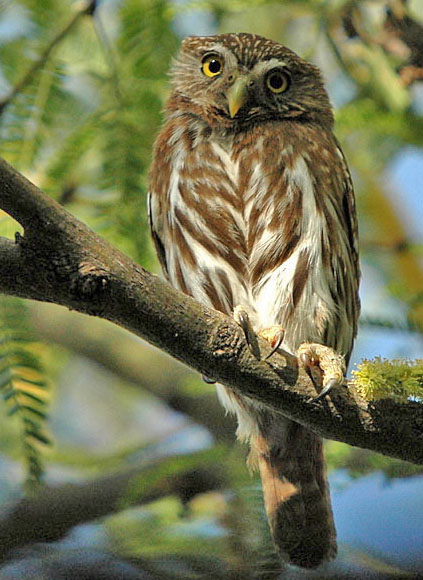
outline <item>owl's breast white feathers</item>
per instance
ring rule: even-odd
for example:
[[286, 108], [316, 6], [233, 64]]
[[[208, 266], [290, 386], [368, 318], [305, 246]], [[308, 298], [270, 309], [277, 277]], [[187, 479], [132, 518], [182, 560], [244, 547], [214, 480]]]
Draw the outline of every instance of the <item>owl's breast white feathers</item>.
[[[304, 341], [324, 342], [326, 329], [332, 324], [334, 311], [343, 336], [338, 346], [347, 351], [352, 340], [352, 330], [345, 314], [335, 302], [331, 269], [324, 263], [323, 242], [328, 236], [328, 222], [317, 201], [319, 196], [331, 198], [331, 191], [319, 191], [307, 151], [300, 153], [280, 134], [273, 139], [266, 138], [260, 130], [243, 143], [241, 138], [206, 135], [197, 126], [191, 133], [191, 140], [173, 139], [168, 186], [165, 193], [167, 209], [166, 222], [161, 226], [164, 231], [168, 277], [173, 285], [204, 303], [229, 314], [239, 303], [249, 311], [255, 330], [279, 324], [285, 328], [285, 348], [293, 351]], [[336, 219], [336, 207], [332, 202], [326, 210]], [[341, 235], [338, 242], [346, 244], [346, 237]]]

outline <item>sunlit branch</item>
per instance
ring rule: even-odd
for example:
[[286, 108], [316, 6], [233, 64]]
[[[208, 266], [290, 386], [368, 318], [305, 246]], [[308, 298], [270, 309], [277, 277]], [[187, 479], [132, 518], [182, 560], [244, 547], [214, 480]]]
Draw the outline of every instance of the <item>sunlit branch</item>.
[[384, 399], [369, 403], [356, 392], [353, 383], [332, 393], [328, 399], [312, 402], [317, 393], [306, 373], [298, 366], [296, 358], [288, 354], [276, 354], [265, 361], [271, 347], [260, 338], [259, 344], [262, 355], [259, 361], [250, 351], [240, 328], [231, 318], [199, 304], [146, 271], [90, 230], [6, 163], [2, 161], [0, 165], [0, 206], [24, 227], [24, 237], [18, 236], [15, 242], [4, 239], [0, 242], [0, 292], [63, 305], [80, 312], [107, 319], [142, 337], [198, 371], [231, 387], [237, 392], [257, 401], [293, 420], [303, 424], [320, 435], [418, 463], [423, 463], [423, 405], [410, 401], [400, 403]]
[[[90, 359], [124, 381], [157, 397], [170, 408], [185, 415], [188, 419], [206, 427], [217, 441], [234, 442], [236, 426], [234, 417], [223, 412], [213, 389], [200, 395], [184, 388], [187, 380], [187, 369], [170, 357], [166, 357], [159, 351], [141, 343], [131, 334], [100, 319], [92, 319], [87, 326], [85, 316], [48, 304], [32, 302], [29, 309], [31, 324], [39, 339], [59, 345], [76, 354]], [[197, 379], [198, 386], [204, 384], [198, 374]]]

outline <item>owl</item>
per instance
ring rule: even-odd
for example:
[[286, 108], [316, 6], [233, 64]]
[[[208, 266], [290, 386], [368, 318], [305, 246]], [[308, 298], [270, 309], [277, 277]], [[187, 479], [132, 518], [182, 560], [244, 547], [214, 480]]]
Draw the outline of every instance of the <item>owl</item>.
[[[346, 161], [333, 132], [333, 111], [318, 68], [277, 42], [250, 33], [185, 38], [171, 71], [172, 92], [166, 107], [164, 124], [155, 144], [150, 176], [149, 211], [152, 238], [165, 275], [172, 285], [205, 305], [235, 317], [245, 330], [247, 339], [253, 331], [270, 341], [275, 351], [279, 347], [297, 355], [308, 371], [322, 369], [324, 393], [342, 380], [356, 333], [359, 309], [358, 286], [357, 230], [353, 189]], [[226, 409], [238, 416], [238, 438], [250, 444], [249, 464], [260, 471], [267, 515], [275, 544], [284, 561], [311, 569], [336, 555], [336, 537], [320, 436], [219, 384], [218, 394]]]

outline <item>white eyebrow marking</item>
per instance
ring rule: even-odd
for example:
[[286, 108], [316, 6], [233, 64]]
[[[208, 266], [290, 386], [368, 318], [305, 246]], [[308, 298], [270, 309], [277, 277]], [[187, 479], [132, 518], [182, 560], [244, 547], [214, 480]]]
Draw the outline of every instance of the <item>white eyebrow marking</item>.
[[283, 59], [273, 58], [266, 61], [260, 61], [253, 67], [252, 71], [260, 75], [274, 68], [281, 67], [287, 67], [287, 63]]

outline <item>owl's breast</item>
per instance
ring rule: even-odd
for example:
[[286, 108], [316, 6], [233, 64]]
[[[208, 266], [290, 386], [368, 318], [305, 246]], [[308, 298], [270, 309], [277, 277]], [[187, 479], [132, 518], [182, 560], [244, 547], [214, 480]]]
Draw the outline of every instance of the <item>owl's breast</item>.
[[197, 138], [192, 140], [189, 147], [182, 147], [180, 143], [173, 150], [169, 179], [166, 189], [166, 223], [163, 227], [165, 237], [169, 242], [165, 244], [168, 276], [173, 284], [198, 300], [224, 312], [231, 313], [236, 304], [247, 301], [248, 289], [248, 260], [242, 199], [239, 195], [240, 163], [220, 144], [208, 139]]
[[[346, 235], [328, 231], [328, 216], [335, 222], [340, 212], [333, 201], [333, 186], [321, 179], [307, 152], [302, 153], [278, 134], [266, 135], [263, 131], [233, 138], [213, 138], [193, 131], [190, 140], [175, 139], [171, 153], [166, 154], [170, 161], [167, 171], [169, 175], [162, 202], [165, 207], [165, 222], [161, 227], [168, 276], [172, 284], [201, 302], [229, 314], [240, 303], [248, 309], [255, 329], [280, 324], [286, 328], [286, 348], [294, 349], [300, 343], [308, 340], [323, 341], [332, 313], [336, 312], [341, 325], [347, 325], [336, 301], [334, 268], [328, 264], [328, 240], [332, 237], [338, 245], [346, 244]], [[330, 202], [323, 212], [322, 201], [326, 196]], [[344, 254], [348, 254], [348, 247], [344, 247]]]
[[168, 263], [170, 278], [183, 290], [204, 301], [204, 287], [208, 296], [214, 296], [213, 306], [224, 306], [217, 298], [215, 288], [231, 287], [230, 300], [225, 300], [225, 311], [230, 311], [241, 302], [254, 311], [254, 304], [263, 292], [263, 283], [274, 270], [294, 254], [293, 261], [297, 261], [301, 255], [295, 254], [301, 234], [301, 221], [300, 217], [302, 193], [298, 187], [287, 179], [285, 173], [288, 169], [288, 154], [278, 149], [277, 156], [261, 134], [253, 139], [250, 134], [244, 139], [222, 138], [197, 140], [192, 146], [175, 155], [168, 190], [168, 228], [175, 243], [170, 246]]

